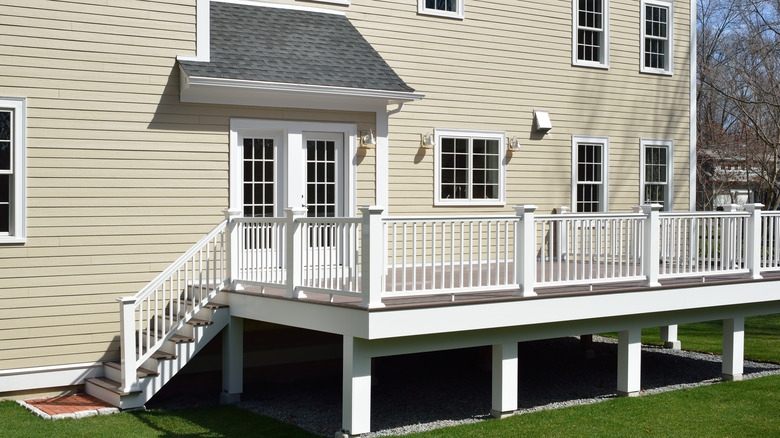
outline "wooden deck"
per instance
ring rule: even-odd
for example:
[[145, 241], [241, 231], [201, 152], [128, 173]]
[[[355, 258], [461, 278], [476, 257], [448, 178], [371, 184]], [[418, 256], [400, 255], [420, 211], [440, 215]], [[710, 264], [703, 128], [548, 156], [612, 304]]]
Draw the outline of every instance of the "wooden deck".
[[[538, 296], [528, 297], [515, 296], [516, 288], [455, 293], [429, 293], [421, 292], [415, 295], [399, 297], [392, 297], [392, 291], [382, 298], [383, 308], [366, 309], [360, 306], [361, 298], [312, 292], [305, 292], [306, 298], [299, 299], [305, 302], [358, 309], [375, 312], [402, 309], [425, 308], [445, 306], [516, 301], [571, 296], [634, 292], [638, 291], [663, 290], [684, 287], [708, 286], [715, 284], [747, 284], [755, 282], [773, 281], [780, 280], [780, 271], [769, 271], [762, 273], [763, 278], [758, 280], [746, 278], [744, 274], [730, 274], [685, 276], [660, 280], [661, 286], [655, 287], [643, 286], [641, 281], [621, 281], [559, 286], [537, 286], [534, 290]], [[253, 295], [260, 295], [271, 298], [293, 300], [284, 296], [286, 291], [282, 288], [264, 287], [245, 285], [241, 290], [225, 289], [231, 293]], [[396, 281], [396, 289], [401, 290], [401, 281]], [[430, 284], [431, 273], [429, 267], [427, 277]], [[421, 272], [416, 277], [422, 278]], [[389, 274], [386, 279], [389, 284]]]

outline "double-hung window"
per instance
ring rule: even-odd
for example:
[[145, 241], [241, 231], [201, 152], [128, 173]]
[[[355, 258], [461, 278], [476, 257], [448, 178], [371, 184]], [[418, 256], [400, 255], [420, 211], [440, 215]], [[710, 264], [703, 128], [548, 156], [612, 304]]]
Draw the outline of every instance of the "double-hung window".
[[434, 15], [459, 19], [464, 19], [464, 0], [418, 0], [418, 14]]
[[503, 205], [505, 201], [504, 173], [505, 133], [492, 131], [435, 130], [436, 154], [435, 201], [436, 205]]
[[26, 238], [25, 209], [25, 146], [26, 106], [25, 100], [20, 98], [0, 98], [0, 243], [23, 243]]
[[609, 60], [609, 0], [573, 0], [573, 65], [608, 68]]
[[575, 212], [608, 212], [608, 171], [609, 141], [608, 137], [572, 136], [572, 202]]
[[640, 139], [641, 159], [641, 187], [640, 200], [642, 204], [655, 203], [663, 205], [663, 211], [670, 211], [672, 206], [672, 148], [673, 142], [669, 140]]
[[672, 50], [672, 33], [673, 2], [668, 0], [643, 0], [641, 4], [642, 40], [640, 65], [642, 72], [666, 74], [672, 74], [673, 67]]

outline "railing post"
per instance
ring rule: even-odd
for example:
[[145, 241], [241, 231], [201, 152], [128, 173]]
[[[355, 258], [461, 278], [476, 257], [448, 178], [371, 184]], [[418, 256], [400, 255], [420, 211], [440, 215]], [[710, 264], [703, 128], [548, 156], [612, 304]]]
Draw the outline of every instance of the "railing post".
[[229, 276], [228, 281], [232, 288], [240, 288], [236, 283], [242, 279], [239, 270], [240, 266], [238, 262], [239, 258], [239, 250], [241, 247], [241, 243], [239, 239], [240, 235], [237, 231], [238, 224], [234, 219], [242, 216], [242, 210], [238, 209], [225, 209], [223, 212], [227, 222], [225, 230], [225, 251], [226, 258], [224, 272]]
[[748, 277], [752, 279], [758, 279], [762, 278], [760, 271], [761, 269], [761, 258], [762, 246], [761, 231], [762, 227], [761, 210], [765, 205], [756, 202], [755, 204], [746, 204], [745, 209], [750, 215], [748, 229], [748, 237], [746, 249], [747, 266], [749, 270]]
[[534, 292], [534, 286], [536, 278], [536, 229], [534, 217], [534, 213], [537, 208], [535, 205], [521, 205], [514, 207], [518, 219], [515, 234], [515, 243], [514, 254], [516, 277], [519, 287], [519, 291], [514, 295], [526, 297], [538, 295]]
[[646, 217], [644, 229], [644, 235], [642, 253], [642, 268], [646, 278], [644, 282], [644, 286], [655, 287], [660, 286], [659, 280], [659, 269], [660, 255], [659, 251], [660, 241], [660, 218], [659, 213], [662, 208], [662, 204], [647, 204], [640, 207], [643, 213]]
[[288, 298], [306, 298], [306, 295], [298, 290], [302, 282], [303, 262], [303, 254], [301, 224], [298, 220], [306, 216], [307, 210], [302, 207], [285, 208], [287, 230], [286, 235], [286, 260], [287, 274], [286, 281], [287, 291], [285, 296]]
[[360, 307], [369, 308], [378, 308], [385, 307], [381, 300], [382, 286], [385, 277], [384, 268], [385, 255], [383, 241], [384, 233], [382, 225], [382, 217], [383, 207], [377, 206], [359, 207], [362, 216], [361, 233], [361, 291], [363, 299]]
[[120, 343], [121, 365], [121, 385], [119, 390], [124, 393], [139, 391], [136, 368], [136, 351], [137, 347], [136, 338], [135, 315], [135, 308], [136, 298], [132, 297], [122, 297], [118, 299], [120, 306]]

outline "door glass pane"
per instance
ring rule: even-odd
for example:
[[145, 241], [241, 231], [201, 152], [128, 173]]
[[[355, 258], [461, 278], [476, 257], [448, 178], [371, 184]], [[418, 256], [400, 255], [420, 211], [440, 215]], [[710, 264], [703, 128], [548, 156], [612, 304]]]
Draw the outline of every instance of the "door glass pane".
[[244, 216], [249, 217], [263, 217], [274, 216], [274, 189], [275, 185], [274, 176], [274, 139], [260, 138], [244, 138], [244, 145]]
[[336, 143], [332, 140], [307, 140], [307, 147], [307, 217], [335, 217], [337, 209], [335, 196], [336, 190], [336, 170], [337, 166], [336, 153]]

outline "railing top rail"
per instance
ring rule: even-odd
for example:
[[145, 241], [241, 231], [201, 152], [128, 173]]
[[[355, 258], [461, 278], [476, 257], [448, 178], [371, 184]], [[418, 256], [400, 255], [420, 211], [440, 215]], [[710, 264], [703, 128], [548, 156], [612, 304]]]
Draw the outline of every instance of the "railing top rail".
[[635, 219], [644, 218], [646, 215], [640, 212], [636, 213], [630, 212], [618, 212], [614, 213], [576, 213], [554, 214], [537, 215], [534, 217], [538, 220], [582, 220], [613, 219]]
[[465, 222], [474, 221], [497, 220], [515, 220], [520, 219], [515, 215], [471, 215], [467, 216], [398, 216], [384, 217], [382, 218], [383, 222], [394, 222], [398, 223], [403, 222], [437, 222], [446, 221]]
[[761, 210], [761, 215], [764, 216], [780, 216], [780, 210]]
[[188, 260], [219, 233], [225, 229], [228, 220], [224, 220], [219, 224], [175, 261], [159, 275], [144, 287], [133, 297], [136, 302], [145, 298], [149, 295], [168, 278], [172, 275]]
[[286, 221], [286, 217], [237, 217], [233, 219], [237, 222], [244, 223], [282, 223]]
[[361, 222], [362, 218], [358, 217], [303, 217], [296, 220], [297, 222], [302, 223], [332, 224], [353, 224]]
[[660, 212], [659, 215], [662, 218], [668, 217], [681, 218], [703, 218], [726, 217], [749, 217], [751, 213], [743, 211], [733, 212], [709, 211], [697, 211], [695, 212]]

